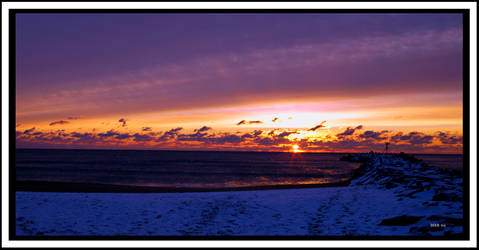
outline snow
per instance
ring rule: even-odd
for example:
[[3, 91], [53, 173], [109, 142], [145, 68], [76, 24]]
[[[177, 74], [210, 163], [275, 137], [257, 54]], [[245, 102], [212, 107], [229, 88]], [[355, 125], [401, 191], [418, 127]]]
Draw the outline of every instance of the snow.
[[[462, 203], [456, 197], [462, 198], [462, 178], [448, 175], [439, 170], [420, 163], [412, 163], [394, 155], [373, 156], [362, 168], [363, 175], [351, 181], [350, 186], [298, 189], [246, 191], [191, 193], [163, 193], [149, 194], [127, 193], [70, 193], [16, 192], [16, 235], [76, 235], [80, 236], [141, 235], [173, 236], [180, 235], [229, 235], [236, 236], [259, 235], [320, 235], [329, 236], [360, 235], [387, 236], [410, 235], [442, 235], [462, 233]], [[380, 225], [383, 220], [393, 218], [399, 216], [420, 216], [421, 220], [409, 225]]]

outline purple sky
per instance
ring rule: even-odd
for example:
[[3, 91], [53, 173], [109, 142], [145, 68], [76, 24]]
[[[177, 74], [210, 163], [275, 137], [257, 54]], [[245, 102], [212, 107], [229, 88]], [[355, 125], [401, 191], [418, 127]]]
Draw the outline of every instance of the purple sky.
[[[39, 91], [50, 91], [54, 88], [78, 88], [77, 82], [110, 77], [137, 71], [153, 66], [158, 67], [187, 63], [193, 60], [222, 55], [247, 53], [251, 50], [265, 50], [289, 48], [302, 45], [332, 43], [363, 38], [397, 36], [409, 33], [443, 32], [449, 29], [462, 31], [462, 17], [458, 14], [293, 14], [286, 15], [282, 14], [49, 14], [17, 14], [16, 38], [17, 42], [17, 88], [18, 92]], [[438, 56], [436, 50], [424, 55], [413, 55], [393, 61], [384, 57], [372, 62], [367, 66], [378, 67], [385, 63], [395, 64], [407, 60]], [[439, 72], [437, 78], [457, 76], [455, 71], [462, 69], [459, 65], [444, 72]], [[460, 47], [454, 46], [441, 52], [460, 59]], [[382, 81], [365, 74], [364, 80], [373, 80], [374, 87]], [[448, 61], [439, 62], [445, 64], [461, 63], [461, 59], [453, 62]], [[374, 71], [375, 75], [382, 72]], [[365, 65], [361, 70], [367, 70]], [[431, 42], [425, 38], [424, 42]], [[429, 69], [425, 65], [423, 70]]]

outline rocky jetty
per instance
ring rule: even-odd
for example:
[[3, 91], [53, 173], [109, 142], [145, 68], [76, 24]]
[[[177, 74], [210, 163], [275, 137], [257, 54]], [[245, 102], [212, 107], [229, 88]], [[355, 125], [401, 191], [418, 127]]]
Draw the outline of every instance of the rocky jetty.
[[430, 166], [415, 158], [404, 154], [380, 154], [370, 153], [367, 160], [354, 172], [350, 185], [352, 186], [367, 185], [372, 185], [380, 189], [386, 189], [392, 191], [396, 196], [398, 200], [406, 200], [412, 203], [419, 203], [423, 206], [412, 214], [406, 214], [390, 218], [384, 218], [380, 224], [384, 226], [410, 226], [410, 233], [421, 235], [445, 235], [461, 233], [463, 224], [463, 178], [457, 173]]

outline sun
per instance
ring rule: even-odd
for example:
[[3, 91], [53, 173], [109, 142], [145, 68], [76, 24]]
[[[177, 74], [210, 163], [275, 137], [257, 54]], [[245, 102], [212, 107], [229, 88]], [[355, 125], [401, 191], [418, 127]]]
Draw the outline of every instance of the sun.
[[301, 150], [300, 150], [298, 145], [294, 144], [296, 145], [292, 145], [292, 152], [294, 153], [298, 153], [303, 151]]

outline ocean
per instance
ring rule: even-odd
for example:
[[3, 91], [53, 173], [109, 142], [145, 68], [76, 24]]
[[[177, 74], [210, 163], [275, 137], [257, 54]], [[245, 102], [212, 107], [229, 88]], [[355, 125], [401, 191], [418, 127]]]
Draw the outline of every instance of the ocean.
[[462, 155], [456, 154], [415, 154], [414, 157], [421, 160], [427, 164], [435, 166], [440, 168], [456, 170], [460, 172], [464, 171], [463, 170], [463, 159]]
[[[345, 154], [333, 153], [297, 153], [275, 152], [229, 152], [207, 151], [177, 151], [155, 150], [75, 150], [53, 149], [16, 149], [16, 181], [38, 181], [122, 185], [156, 187], [220, 188], [312, 184], [340, 183], [349, 179], [354, 169], [359, 167], [359, 163], [352, 163], [338, 160]], [[455, 157], [438, 155], [427, 160], [439, 162], [443, 165], [447, 165], [447, 161], [455, 163], [460, 155]]]

